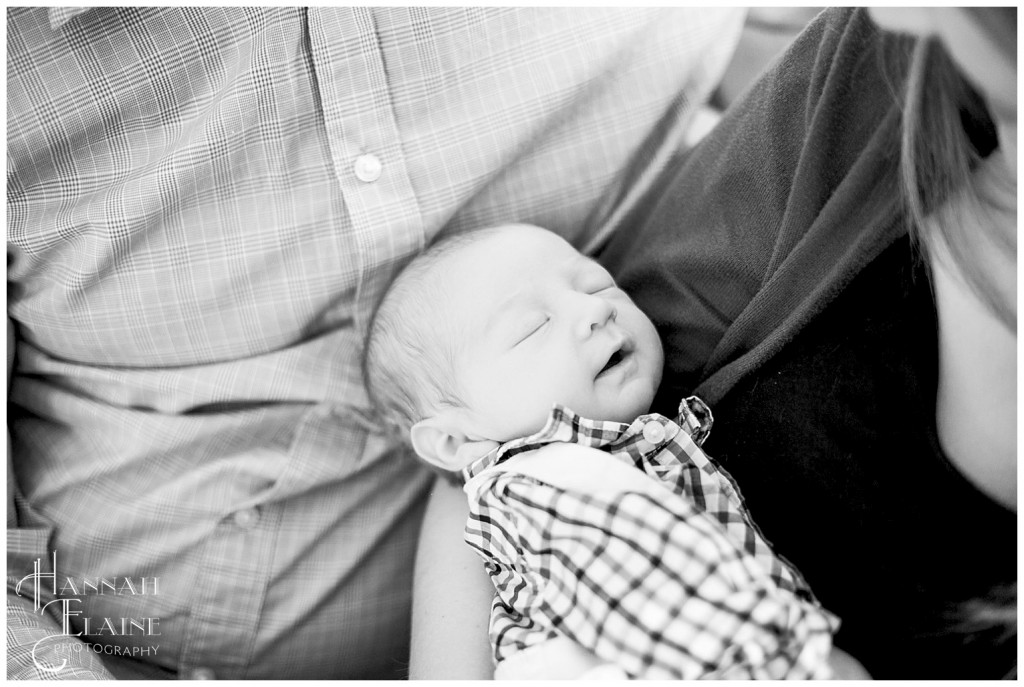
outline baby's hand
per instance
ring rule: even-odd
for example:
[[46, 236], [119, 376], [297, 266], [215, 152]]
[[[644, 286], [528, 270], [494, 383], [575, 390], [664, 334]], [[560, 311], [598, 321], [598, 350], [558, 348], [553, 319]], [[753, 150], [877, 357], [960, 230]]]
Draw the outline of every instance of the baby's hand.
[[534, 680], [603, 679], [627, 679], [625, 673], [618, 668], [605, 663], [590, 652], [564, 636], [556, 636], [517, 652], [497, 664], [494, 676], [495, 680]]
[[832, 679], [839, 680], [868, 680], [872, 678], [859, 662], [847, 653], [833, 646], [828, 661], [833, 673]]

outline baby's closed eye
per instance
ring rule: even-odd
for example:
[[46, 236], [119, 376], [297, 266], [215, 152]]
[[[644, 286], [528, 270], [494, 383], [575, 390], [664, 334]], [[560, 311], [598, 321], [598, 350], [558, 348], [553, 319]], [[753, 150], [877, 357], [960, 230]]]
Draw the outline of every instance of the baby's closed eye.
[[516, 345], [522, 343], [541, 331], [550, 320], [549, 316], [543, 315], [543, 316], [530, 318], [523, 327], [517, 341]]
[[575, 287], [580, 291], [589, 294], [593, 294], [617, 287], [611, 275], [605, 269], [595, 262], [589, 260], [585, 263], [585, 268], [579, 272], [575, 282]]

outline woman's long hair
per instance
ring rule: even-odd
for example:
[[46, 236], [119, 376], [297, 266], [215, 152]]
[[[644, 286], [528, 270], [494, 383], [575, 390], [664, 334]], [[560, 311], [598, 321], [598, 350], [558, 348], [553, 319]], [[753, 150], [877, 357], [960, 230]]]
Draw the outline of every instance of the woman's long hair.
[[[1000, 231], [993, 214], [1014, 208], [1000, 207], [998, 199], [972, 182], [972, 173], [999, 145], [997, 130], [983, 100], [936, 37], [920, 39], [913, 44], [902, 92], [902, 119], [900, 169], [903, 201], [909, 218], [911, 235], [924, 254], [940, 249], [943, 242], [970, 286], [988, 308], [1006, 325], [1016, 332], [1016, 312], [985, 267], [981, 242], [987, 242], [1008, 256], [1016, 256], [1016, 234]], [[949, 632], [963, 636], [965, 641], [983, 632], [998, 643], [1011, 642], [1016, 638], [1016, 582], [954, 605], [946, 610]], [[962, 8], [966, 19], [975, 23], [1000, 51], [1015, 65], [1016, 43], [1016, 8]], [[1007, 198], [1016, 198], [1016, 179], [988, 179], [1006, 185]], [[1015, 546], [1016, 542], [1002, 542], [1007, 546]], [[1016, 677], [1016, 667], [1008, 677]]]
[[[1008, 211], [995, 196], [972, 183], [972, 172], [998, 145], [997, 132], [984, 101], [963, 75], [938, 38], [919, 39], [914, 46], [904, 86], [901, 146], [901, 173], [904, 201], [911, 223], [911, 234], [925, 253], [936, 250], [938, 241], [943, 242], [972, 289], [997, 317], [1015, 332], [1016, 312], [994, 281], [981, 256], [984, 241], [1007, 255], [1016, 255], [1016, 234], [998, 230], [999, 224], [992, 215], [992, 211]], [[965, 18], [975, 23], [998, 50], [1015, 64], [1016, 44], [1016, 7], [997, 8], [962, 8]], [[1016, 179], [1003, 178], [994, 181], [1007, 185], [1005, 197], [1016, 198]], [[982, 228], [981, 235], [969, 228]]]

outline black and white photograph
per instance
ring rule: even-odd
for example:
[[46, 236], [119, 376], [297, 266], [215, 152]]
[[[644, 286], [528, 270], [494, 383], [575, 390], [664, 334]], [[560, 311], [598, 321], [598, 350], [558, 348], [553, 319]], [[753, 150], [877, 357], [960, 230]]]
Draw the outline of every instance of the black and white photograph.
[[1017, 680], [1017, 6], [473, 6], [9, 6], [5, 9], [7, 200], [7, 680], [100, 680]]

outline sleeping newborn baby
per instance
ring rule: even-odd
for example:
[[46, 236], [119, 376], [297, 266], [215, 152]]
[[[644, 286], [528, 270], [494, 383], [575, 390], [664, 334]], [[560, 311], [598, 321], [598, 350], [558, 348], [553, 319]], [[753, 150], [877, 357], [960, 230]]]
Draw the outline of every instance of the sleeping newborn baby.
[[828, 661], [837, 620], [817, 603], [800, 574], [772, 551], [753, 522], [731, 477], [699, 448], [711, 427], [711, 412], [696, 396], [681, 401], [677, 418], [648, 413], [662, 371], [663, 353], [656, 329], [602, 267], [551, 232], [532, 226], [508, 225], [450, 237], [421, 254], [398, 276], [378, 308], [367, 339], [364, 370], [373, 402], [386, 421], [406, 433], [416, 453], [431, 465], [463, 475], [470, 511], [464, 538], [481, 556], [495, 588], [489, 631], [497, 666], [513, 659], [527, 666], [549, 646], [581, 648], [603, 674], [656, 679], [727, 678], [825, 678], [831, 675]]

